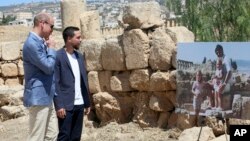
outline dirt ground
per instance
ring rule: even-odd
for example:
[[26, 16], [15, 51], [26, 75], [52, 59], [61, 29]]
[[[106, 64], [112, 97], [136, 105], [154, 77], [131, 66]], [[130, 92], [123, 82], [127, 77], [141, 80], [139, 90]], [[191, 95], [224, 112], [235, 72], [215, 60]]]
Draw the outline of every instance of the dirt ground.
[[[98, 128], [93, 126], [94, 125], [92, 121], [85, 121], [85, 126], [83, 130], [82, 137], [81, 141], [167, 141], [165, 140], [172, 141], [177, 141], [176, 137], [177, 137], [180, 132], [179, 131], [175, 129], [169, 130], [165, 130], [157, 128], [146, 128], [142, 129], [138, 124], [132, 122], [124, 124], [118, 124], [114, 122], [110, 122], [110, 123], [104, 126]], [[4, 122], [0, 122], [0, 139], [3, 141], [25, 141], [27, 137], [28, 133], [28, 116], [24, 116], [16, 119], [9, 120]]]

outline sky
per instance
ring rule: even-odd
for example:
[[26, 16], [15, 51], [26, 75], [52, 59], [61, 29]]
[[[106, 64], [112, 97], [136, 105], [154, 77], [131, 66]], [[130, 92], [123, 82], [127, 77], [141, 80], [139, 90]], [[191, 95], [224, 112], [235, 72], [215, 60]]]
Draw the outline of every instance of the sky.
[[234, 60], [246, 60], [250, 61], [250, 42], [196, 42], [194, 43], [179, 43], [177, 46], [177, 59], [189, 61], [191, 61], [195, 63], [201, 63], [203, 60], [205, 56], [207, 60], [211, 59], [212, 60], [216, 59], [215, 48], [217, 44], [223, 45], [224, 53], [228, 58], [232, 58]]
[[7, 6], [15, 4], [27, 3], [31, 3], [32, 1], [35, 2], [47, 2], [60, 1], [58, 0], [0, 0], [0, 6]]

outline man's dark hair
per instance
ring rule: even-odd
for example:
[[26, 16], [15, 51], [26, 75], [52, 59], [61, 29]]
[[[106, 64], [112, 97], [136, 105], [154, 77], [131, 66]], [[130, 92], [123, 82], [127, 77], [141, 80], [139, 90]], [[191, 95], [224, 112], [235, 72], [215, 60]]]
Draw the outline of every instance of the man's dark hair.
[[67, 27], [66, 27], [63, 32], [63, 37], [65, 44], [66, 42], [69, 36], [71, 39], [74, 35], [74, 32], [77, 31], [81, 30], [77, 27], [71, 26]]
[[218, 44], [217, 44], [215, 49], [215, 53], [219, 50], [223, 51], [223, 49], [222, 45]]

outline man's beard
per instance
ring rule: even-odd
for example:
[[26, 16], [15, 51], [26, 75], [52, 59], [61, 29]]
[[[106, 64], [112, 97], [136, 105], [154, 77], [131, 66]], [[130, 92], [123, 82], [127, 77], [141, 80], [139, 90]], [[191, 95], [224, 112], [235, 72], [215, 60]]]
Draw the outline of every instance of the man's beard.
[[79, 50], [79, 45], [75, 45], [72, 47], [76, 50]]

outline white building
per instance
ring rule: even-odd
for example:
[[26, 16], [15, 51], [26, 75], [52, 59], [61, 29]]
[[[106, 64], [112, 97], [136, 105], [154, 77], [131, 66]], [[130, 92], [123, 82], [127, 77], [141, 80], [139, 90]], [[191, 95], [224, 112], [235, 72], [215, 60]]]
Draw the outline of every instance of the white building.
[[9, 25], [21, 25], [29, 27], [33, 26], [33, 21], [31, 20], [24, 19], [22, 20], [17, 20], [9, 22]]
[[16, 14], [16, 20], [21, 20], [28, 19], [32, 19], [33, 18], [33, 14], [30, 12], [19, 12], [17, 13]]

